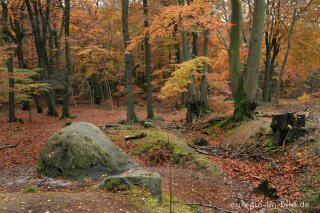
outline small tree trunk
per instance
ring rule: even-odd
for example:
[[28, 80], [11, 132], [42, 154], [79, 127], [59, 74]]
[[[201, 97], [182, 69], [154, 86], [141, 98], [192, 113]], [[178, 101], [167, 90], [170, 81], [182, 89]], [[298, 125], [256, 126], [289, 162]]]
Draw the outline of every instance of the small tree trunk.
[[277, 82], [276, 93], [276, 102], [278, 105], [280, 97], [281, 89], [282, 78], [287, 61], [291, 47], [291, 41], [293, 30], [296, 22], [297, 16], [296, 11], [295, 9], [293, 16], [292, 22], [290, 28], [288, 36], [288, 45], [284, 60], [281, 67], [279, 78]]
[[263, 101], [265, 102], [269, 102], [268, 99], [269, 99], [270, 91], [270, 81], [269, 83], [270, 78], [270, 74], [271, 58], [271, 54], [272, 46], [270, 43], [268, 34], [266, 31], [265, 35], [265, 39], [266, 53], [265, 70], [264, 76], [263, 93]]
[[13, 90], [14, 88], [13, 66], [13, 62], [11, 54], [7, 60], [7, 66], [9, 77], [9, 89], [10, 87], [9, 96], [9, 122], [15, 122], [17, 120], [15, 114], [15, 95]]
[[[206, 112], [209, 107], [208, 104], [208, 87], [206, 78], [207, 76], [207, 72], [208, 68], [207, 63], [205, 63], [203, 72], [202, 77], [200, 89], [200, 99], [201, 107], [203, 112]], [[208, 39], [210, 32], [210, 30], [209, 29], [204, 31], [204, 35], [203, 52], [203, 56], [207, 57], [208, 55]]]
[[91, 88], [89, 83], [90, 82], [86, 81], [88, 87], [89, 93], [91, 100], [90, 100], [92, 108], [94, 105], [94, 96], [92, 94]]
[[110, 101], [110, 106], [113, 111], [113, 101], [112, 94], [110, 86], [108, 79], [107, 79], [105, 83], [105, 85]]
[[103, 103], [103, 107], [105, 110], [106, 106], [106, 101], [104, 91], [102, 85], [101, 79], [99, 76], [98, 80], [99, 78], [99, 87], [102, 99]]

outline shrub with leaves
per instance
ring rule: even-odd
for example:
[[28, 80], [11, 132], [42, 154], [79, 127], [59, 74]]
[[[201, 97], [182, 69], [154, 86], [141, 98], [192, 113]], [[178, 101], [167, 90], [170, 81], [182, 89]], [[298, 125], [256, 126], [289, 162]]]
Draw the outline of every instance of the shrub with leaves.
[[[39, 68], [34, 68], [36, 69], [15, 69], [14, 72], [15, 88], [14, 86], [15, 98], [15, 102], [17, 103], [28, 102], [32, 102], [34, 96], [40, 95], [50, 89], [50, 85], [47, 83], [42, 83], [36, 82], [37, 77], [41, 71], [43, 69]], [[8, 85], [8, 77], [7, 68], [0, 67], [0, 103], [8, 103], [8, 93], [10, 89]]]
[[177, 70], [173, 72], [172, 76], [165, 84], [161, 91], [160, 97], [170, 97], [178, 95], [185, 91], [186, 91], [186, 86], [191, 82], [189, 78], [191, 74], [196, 75], [197, 75], [197, 71], [202, 70], [205, 63], [210, 63], [209, 59], [206, 57], [201, 56], [185, 62], [181, 64]]

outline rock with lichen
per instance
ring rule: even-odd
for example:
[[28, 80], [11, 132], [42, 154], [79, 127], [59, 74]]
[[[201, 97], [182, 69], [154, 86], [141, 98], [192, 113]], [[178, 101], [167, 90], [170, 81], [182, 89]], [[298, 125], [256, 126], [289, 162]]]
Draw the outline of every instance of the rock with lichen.
[[41, 149], [37, 166], [37, 169], [40, 174], [51, 177], [61, 177], [65, 179], [77, 180], [87, 178], [98, 178], [103, 175], [116, 175], [129, 170], [130, 169], [137, 166], [121, 149], [112, 142], [110, 138], [103, 133], [100, 129], [92, 124], [84, 122], [77, 122], [79, 123], [74, 123], [57, 132], [47, 140]]

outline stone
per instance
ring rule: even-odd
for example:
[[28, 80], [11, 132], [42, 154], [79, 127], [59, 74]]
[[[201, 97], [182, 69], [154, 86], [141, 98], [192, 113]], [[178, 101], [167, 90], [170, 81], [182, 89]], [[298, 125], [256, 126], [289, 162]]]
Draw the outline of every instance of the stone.
[[137, 187], [142, 188], [146, 190], [151, 193], [152, 197], [160, 203], [161, 203], [161, 177], [159, 173], [155, 172], [151, 172], [141, 168], [135, 168], [137, 169], [132, 169], [119, 175], [110, 176], [105, 179], [102, 183], [98, 184], [96, 188], [101, 189], [103, 189], [109, 191], [117, 191], [130, 189], [132, 187]]
[[154, 126], [154, 124], [150, 122], [143, 122], [142, 125], [144, 128], [153, 128]]
[[194, 145], [203, 146], [208, 146], [209, 144], [210, 143], [206, 140], [202, 138], [195, 138], [193, 141]]
[[51, 177], [61, 177], [65, 179], [77, 180], [87, 178], [98, 178], [103, 175], [117, 175], [130, 169], [137, 166], [123, 151], [112, 142], [110, 138], [103, 133], [100, 129], [92, 124], [84, 122], [78, 122], [72, 124], [57, 132], [46, 141], [40, 151], [37, 169], [40, 174]]

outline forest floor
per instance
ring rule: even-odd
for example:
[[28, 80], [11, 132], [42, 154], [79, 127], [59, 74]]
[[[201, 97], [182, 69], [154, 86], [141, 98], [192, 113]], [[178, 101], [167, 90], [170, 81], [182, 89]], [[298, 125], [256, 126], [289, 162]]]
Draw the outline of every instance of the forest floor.
[[[71, 106], [72, 115], [80, 114], [80, 118], [62, 120], [33, 112], [31, 123], [28, 112], [17, 109], [17, 117], [23, 119], [24, 123], [8, 123], [6, 111], [0, 111], [0, 146], [13, 145], [13, 147], [0, 149], [0, 212], [169, 212], [169, 195], [171, 190], [173, 212], [258, 212], [268, 212], [275, 211], [280, 212], [319, 211], [320, 151], [319, 130], [315, 130], [313, 134], [283, 148], [273, 148], [267, 136], [271, 118], [262, 118], [244, 123], [235, 128], [228, 130], [206, 128], [209, 121], [219, 116], [224, 116], [232, 114], [232, 103], [220, 102], [215, 102], [210, 105], [214, 112], [209, 114], [202, 120], [185, 126], [185, 110], [175, 110], [156, 107], [156, 113], [159, 119], [153, 122], [156, 127], [145, 129], [140, 124], [130, 125], [121, 125], [117, 127], [104, 129], [105, 133], [112, 138], [114, 142], [131, 155], [137, 163], [161, 174], [162, 178], [163, 203], [160, 207], [149, 201], [148, 196], [139, 192], [114, 192], [91, 191], [90, 187], [102, 180], [68, 181], [43, 177], [37, 174], [35, 166], [37, 162], [39, 150], [49, 136], [73, 122], [84, 121], [100, 126], [118, 123], [125, 119], [126, 113], [124, 106], [114, 110], [99, 109], [88, 104], [78, 104], [78, 108]], [[147, 153], [139, 152], [145, 143], [163, 141], [168, 140], [184, 153], [183, 161], [173, 165], [169, 164], [166, 156], [168, 150], [163, 150], [162, 155], [155, 161], [150, 159], [151, 152]], [[288, 101], [278, 107], [266, 105], [256, 109], [263, 114], [271, 114], [291, 111], [304, 112], [306, 105], [297, 102]], [[253, 192], [265, 179], [269, 179], [270, 187], [277, 190], [277, 199]], [[212, 150], [219, 150], [216, 154], [209, 153], [207, 149], [204, 150], [188, 146], [196, 138], [203, 138], [207, 140]], [[125, 136], [132, 136], [142, 132], [148, 134], [146, 138], [129, 141], [124, 140]], [[136, 106], [137, 116], [142, 119], [146, 118], [145, 106], [140, 104]], [[312, 105], [314, 116], [319, 118], [320, 110], [318, 105]], [[319, 123], [307, 123], [311, 128], [319, 128]], [[253, 143], [261, 143], [255, 149], [251, 150]], [[230, 158], [232, 151], [239, 154]], [[259, 152], [260, 158], [251, 152]], [[192, 205], [185, 204], [202, 204], [208, 206]]]

